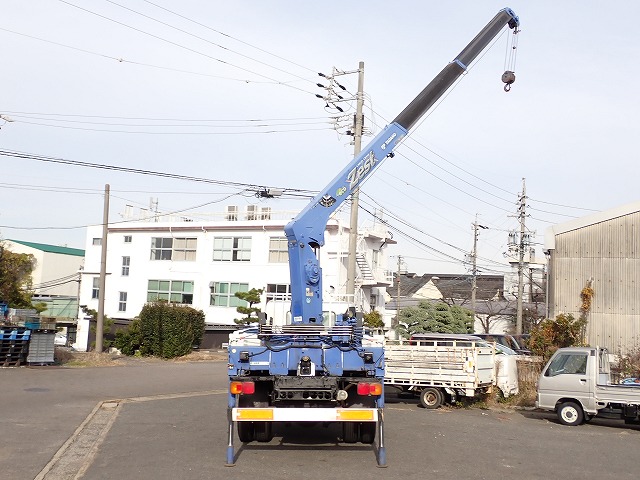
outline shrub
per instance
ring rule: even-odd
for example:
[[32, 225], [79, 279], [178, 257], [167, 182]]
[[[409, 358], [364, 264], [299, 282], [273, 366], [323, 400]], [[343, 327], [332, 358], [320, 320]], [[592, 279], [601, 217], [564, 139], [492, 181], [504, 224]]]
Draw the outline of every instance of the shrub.
[[631, 377], [636, 378], [640, 378], [640, 347], [638, 346], [632, 348], [625, 353], [619, 355], [619, 359], [615, 370], [621, 379]]
[[536, 326], [531, 330], [528, 345], [533, 355], [542, 356], [544, 360], [548, 360], [558, 348], [581, 345], [582, 341], [583, 332], [587, 322], [584, 316], [576, 320], [571, 314], [560, 314], [554, 319], [546, 319]]
[[384, 321], [381, 314], [377, 310], [373, 310], [363, 315], [363, 324], [373, 329], [377, 329], [384, 328]]
[[133, 355], [140, 350], [143, 343], [143, 338], [140, 319], [136, 317], [127, 328], [116, 332], [115, 337], [114, 346], [120, 350], [124, 355]]
[[138, 351], [143, 355], [151, 355], [163, 358], [173, 358], [190, 353], [193, 347], [200, 344], [204, 333], [205, 317], [203, 312], [187, 306], [174, 305], [163, 302], [147, 303], [143, 308], [138, 319], [134, 320], [126, 330], [117, 333], [116, 345], [124, 354], [131, 355]]

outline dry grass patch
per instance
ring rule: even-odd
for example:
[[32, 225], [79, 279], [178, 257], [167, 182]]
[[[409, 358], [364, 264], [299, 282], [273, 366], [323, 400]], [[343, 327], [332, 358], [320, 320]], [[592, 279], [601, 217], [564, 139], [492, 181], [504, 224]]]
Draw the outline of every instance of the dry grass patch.
[[54, 357], [56, 362], [68, 367], [98, 367], [122, 365], [122, 362], [118, 360], [120, 356], [108, 353], [86, 352], [79, 352], [56, 348]]
[[187, 355], [180, 357], [175, 358], [174, 361], [179, 362], [188, 362], [211, 361], [228, 361], [228, 355], [227, 351], [219, 351], [199, 350], [195, 350]]
[[227, 361], [228, 355], [226, 351], [194, 351], [187, 355], [173, 359], [167, 360], [156, 357], [128, 356], [116, 353], [78, 352], [63, 348], [56, 347], [54, 357], [55, 363], [67, 367], [101, 367], [120, 366], [145, 363], [178, 362]]

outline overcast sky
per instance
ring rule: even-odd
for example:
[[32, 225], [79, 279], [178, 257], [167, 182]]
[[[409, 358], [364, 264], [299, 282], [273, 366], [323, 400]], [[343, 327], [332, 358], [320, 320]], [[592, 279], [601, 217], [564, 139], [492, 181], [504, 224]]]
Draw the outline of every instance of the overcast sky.
[[[507, 94], [500, 79], [511, 54], [512, 31], [506, 30], [441, 102], [413, 130], [394, 158], [386, 161], [362, 188], [360, 224], [372, 223], [371, 211], [382, 209], [397, 242], [390, 253], [403, 256], [409, 271], [420, 273], [466, 272], [465, 254], [472, 250], [474, 216], [483, 226], [478, 243], [480, 273], [505, 272], [508, 230], [518, 229], [517, 202], [526, 180], [527, 229], [534, 233], [539, 257], [547, 226], [637, 201], [640, 37], [632, 24], [640, 15], [640, 1], [548, 1], [386, 1], [348, 2], [170, 0], [2, 0], [0, 23], [2, 70], [0, 77], [0, 165], [0, 237], [85, 248], [85, 226], [102, 223], [104, 184], [112, 186], [110, 221], [120, 221], [126, 204], [147, 208], [153, 198], [161, 212], [222, 212], [226, 205], [262, 204], [276, 210], [302, 210], [308, 199], [259, 200], [240, 184], [317, 191], [326, 185], [354, 155], [345, 120], [332, 124], [339, 112], [314, 95], [326, 93], [315, 84], [327, 82], [315, 72], [356, 71], [361, 60], [365, 63], [366, 129], [374, 134], [390, 121], [452, 60], [500, 9], [510, 6], [521, 19], [515, 68], [517, 80]], [[194, 177], [223, 183], [198, 182], [45, 161], [51, 158]], [[337, 76], [348, 96], [357, 90], [357, 74]], [[346, 114], [353, 114], [354, 102], [340, 103]]]

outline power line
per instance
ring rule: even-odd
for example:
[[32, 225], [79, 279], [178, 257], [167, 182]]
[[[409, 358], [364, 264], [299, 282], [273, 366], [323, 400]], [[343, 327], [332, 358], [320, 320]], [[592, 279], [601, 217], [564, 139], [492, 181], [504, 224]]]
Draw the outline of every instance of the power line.
[[[75, 166], [108, 170], [167, 178], [219, 185], [238, 187], [256, 192], [265, 188], [265, 186], [238, 182], [226, 181], [176, 174], [111, 165], [72, 160], [56, 157], [0, 149], [0, 156], [10, 157], [52, 163], [70, 165]], [[300, 193], [313, 193], [306, 190], [271, 187], [269, 188]]]
[[593, 212], [597, 212], [600, 210], [591, 209], [582, 207], [572, 206], [554, 203], [550, 202], [546, 202], [541, 200], [529, 197], [529, 200], [540, 203], [555, 206], [566, 208], [575, 209]]
[[[79, 188], [75, 187], [63, 187], [44, 185], [22, 184], [0, 183], [0, 188], [39, 191], [46, 191], [58, 193], [73, 194], [89, 194], [93, 195], [97, 194], [104, 195], [104, 189]], [[111, 193], [140, 193], [157, 195], [161, 194], [166, 195], [217, 195], [226, 194], [230, 192], [203, 192], [190, 190], [188, 191], [173, 191], [141, 190], [111, 189]]]
[[306, 70], [315, 73], [315, 71], [278, 55], [271, 53], [266, 50], [239, 39], [199, 22], [161, 6], [149, 0], [142, 0], [147, 3], [190, 22], [205, 28], [223, 36], [255, 49], [261, 52], [269, 55]]
[[273, 81], [278, 84], [315, 96], [315, 94], [306, 90], [302, 89], [262, 74], [239, 66], [186, 46], [132, 26], [98, 13], [74, 4], [65, 0], [57, 0], [60, 2], [88, 13], [90, 14], [117, 24], [174, 46], [205, 57], [220, 63], [263, 78]]
[[0, 31], [3, 31], [35, 40], [84, 53], [116, 61], [122, 63], [158, 69], [193, 75], [245, 83], [276, 84], [283, 84], [288, 82], [270, 81], [261, 81], [244, 78], [234, 78], [226, 76], [216, 75], [192, 71], [159, 65], [152, 64], [130, 60], [123, 58], [92, 51], [82, 48], [23, 33], [0, 27]]
[[135, 134], [154, 135], [257, 135], [283, 133], [316, 131], [327, 130], [333, 130], [333, 127], [311, 128], [274, 129], [258, 131], [235, 131], [215, 132], [177, 131], [153, 131], [125, 130], [102, 128], [96, 128], [80, 127], [65, 125], [58, 125], [54, 124], [21, 120], [13, 120], [16, 123], [26, 124], [53, 128], [64, 129], [87, 131], [113, 133]]
[[179, 118], [169, 117], [165, 118], [151, 117], [106, 116], [102, 115], [69, 114], [57, 113], [30, 112], [2, 110], [3, 113], [18, 116], [23, 115], [32, 116], [30, 115], [53, 116], [79, 118], [102, 119], [111, 119], [135, 121], [165, 121], [188, 122], [210, 122], [214, 123], [223, 122], [244, 122], [248, 123], [261, 122], [298, 121], [315, 120], [326, 120], [327, 116], [319, 117], [300, 117], [278, 118], [270, 118], [224, 119], [192, 118]]
[[[105, 0], [107, 2], [143, 17], [156, 22], [180, 32], [203, 41], [244, 58], [276, 70], [282, 73], [294, 76], [300, 80], [311, 82], [307, 79], [291, 73], [269, 64], [223, 46], [204, 38], [182, 29], [130, 8], [120, 4], [112, 0]], [[154, 3], [153, 5], [157, 7]]]

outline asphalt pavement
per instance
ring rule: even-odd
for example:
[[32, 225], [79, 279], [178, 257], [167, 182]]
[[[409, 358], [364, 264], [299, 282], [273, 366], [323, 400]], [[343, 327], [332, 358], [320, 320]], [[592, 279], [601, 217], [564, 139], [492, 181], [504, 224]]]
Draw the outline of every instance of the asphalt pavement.
[[436, 475], [440, 479], [492, 479], [496, 477], [586, 479], [636, 479], [635, 452], [640, 451], [640, 428], [594, 419], [588, 426], [572, 427], [560, 426], [552, 414], [506, 410], [452, 409], [424, 410], [416, 400], [388, 396], [385, 417], [388, 468], [377, 468], [373, 446], [340, 443], [337, 426], [303, 425], [278, 425], [273, 441], [243, 445], [236, 439], [236, 466], [226, 467], [226, 361], [185, 363], [163, 362], [138, 363], [114, 367], [76, 368], [17, 368], [0, 370], [0, 404], [4, 413], [0, 419], [0, 477], [10, 479], [122, 479], [153, 480], [197, 479], [368, 478], [402, 479]]

